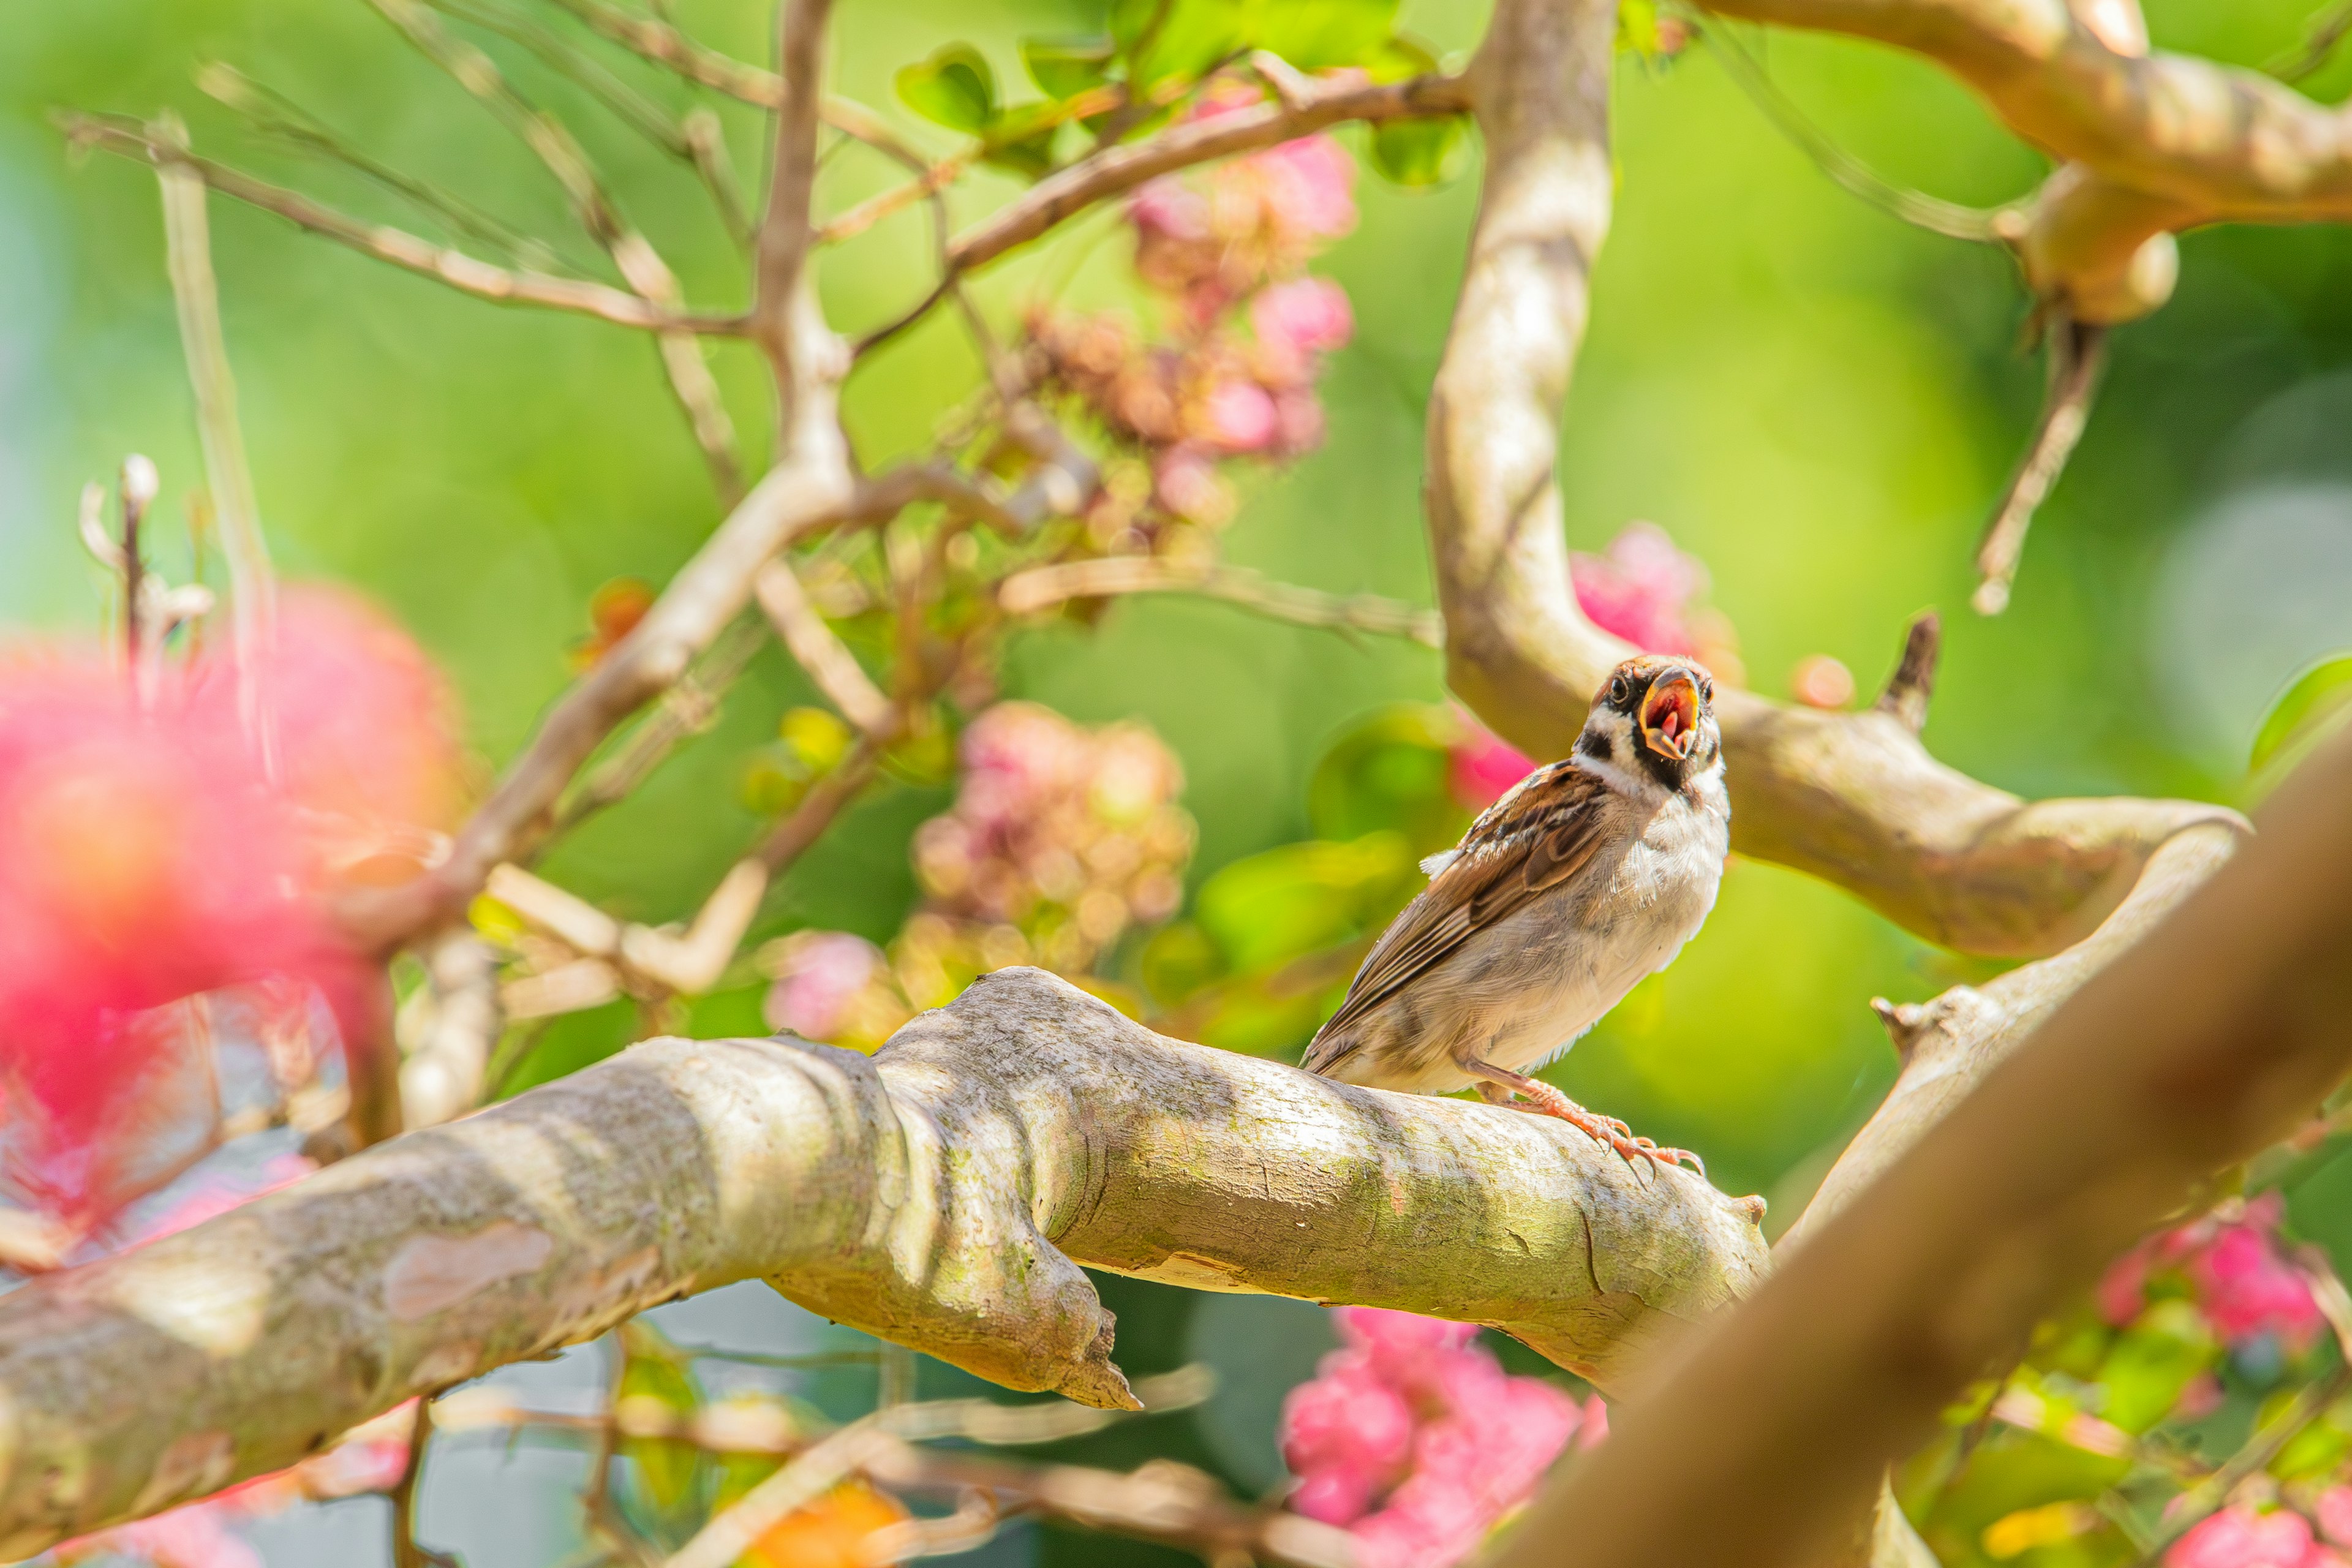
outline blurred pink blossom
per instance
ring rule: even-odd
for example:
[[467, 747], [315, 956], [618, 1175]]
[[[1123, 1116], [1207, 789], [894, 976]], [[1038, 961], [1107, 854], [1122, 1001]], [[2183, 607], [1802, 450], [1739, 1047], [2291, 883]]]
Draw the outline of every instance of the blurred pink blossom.
[[0, 1062], [25, 1137], [17, 1148], [24, 1182], [60, 1213], [100, 1217], [115, 1204], [99, 1147], [136, 1089], [185, 1044], [185, 1029], [160, 1026], [154, 1010], [185, 996], [273, 979], [315, 987], [341, 1019], [355, 1019], [367, 994], [366, 967], [326, 913], [324, 894], [338, 885], [416, 875], [434, 824], [454, 805], [457, 765], [444, 690], [424, 655], [389, 620], [345, 594], [295, 589], [282, 598], [278, 649], [261, 672], [275, 719], [277, 776], [265, 773], [238, 718], [235, 673], [214, 658], [171, 666], [142, 704], [110, 659], [90, 651], [29, 649], [0, 663]]
[[1270, 216], [1307, 237], [1327, 240], [1352, 231], [1358, 216], [1353, 195], [1354, 160], [1332, 136], [1318, 134], [1286, 142], [1248, 158], [1234, 160], [1219, 170], [1229, 178], [1244, 176], [1263, 183], [1265, 205]]
[[2305, 1279], [2288, 1259], [2275, 1234], [2283, 1214], [2283, 1200], [2273, 1192], [2147, 1238], [2110, 1266], [2096, 1288], [2095, 1300], [2104, 1317], [2117, 1327], [2129, 1322], [2146, 1307], [2151, 1284], [2164, 1275], [2179, 1279], [2221, 1338], [2234, 1345], [2269, 1331], [2291, 1350], [2305, 1349], [2319, 1337], [2326, 1324]]
[[1255, 383], [1236, 378], [1220, 381], [1212, 387], [1202, 404], [1205, 434], [1210, 442], [1225, 452], [1238, 454], [1263, 449], [1276, 437], [1279, 423], [1275, 402], [1265, 390]]
[[1343, 1346], [1324, 1358], [1316, 1378], [1294, 1389], [1285, 1402], [1280, 1436], [1286, 1459], [1299, 1481], [1290, 1505], [1297, 1511], [1352, 1530], [1367, 1568], [1444, 1568], [1469, 1556], [1499, 1520], [1527, 1499], [1587, 1415], [1572, 1397], [1541, 1380], [1510, 1376], [1475, 1339], [1475, 1326], [1373, 1309], [1344, 1308], [1336, 1312]]
[[2264, 1514], [2244, 1505], [2232, 1505], [2207, 1517], [2180, 1537], [2165, 1553], [2164, 1568], [2333, 1568], [2342, 1561], [2336, 1554], [2315, 1542], [2310, 1524], [2299, 1514], [2284, 1509]]
[[1249, 310], [1251, 326], [1260, 346], [1262, 365], [1274, 379], [1302, 382], [1312, 376], [1317, 356], [1337, 350], [1349, 342], [1353, 331], [1352, 310], [1346, 290], [1328, 279], [1308, 277], [1272, 284], [1255, 296]]
[[1696, 560], [1677, 549], [1664, 530], [1651, 522], [1628, 523], [1600, 557], [1579, 552], [1572, 557], [1571, 574], [1580, 605], [1593, 624], [1650, 652], [1696, 656], [1697, 651], [1685, 619], [1686, 605], [1707, 587], [1707, 574]]
[[850, 932], [809, 931], [783, 942], [772, 965], [774, 978], [763, 1004], [762, 1014], [772, 1027], [789, 1030], [809, 1040], [831, 1042], [847, 1023], [853, 1006], [884, 967], [883, 954], [873, 943]]
[[2352, 1546], [2352, 1486], [2339, 1483], [2319, 1494], [2314, 1510], [2320, 1532], [2328, 1542], [2339, 1546]]
[[1466, 736], [1452, 750], [1450, 780], [1453, 795], [1465, 808], [1476, 813], [1485, 810], [1537, 767], [1535, 762], [1465, 715]]

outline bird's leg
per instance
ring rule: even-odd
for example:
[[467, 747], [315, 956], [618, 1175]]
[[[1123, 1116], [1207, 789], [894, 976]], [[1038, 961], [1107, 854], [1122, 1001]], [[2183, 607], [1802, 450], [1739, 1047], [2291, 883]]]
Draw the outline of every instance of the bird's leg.
[[1670, 1167], [1686, 1160], [1704, 1177], [1705, 1167], [1698, 1156], [1685, 1150], [1660, 1147], [1647, 1138], [1634, 1136], [1625, 1122], [1587, 1110], [1553, 1086], [1484, 1061], [1465, 1049], [1455, 1053], [1454, 1060], [1473, 1079], [1480, 1097], [1488, 1103], [1507, 1106], [1566, 1121], [1629, 1160], [1637, 1154]]

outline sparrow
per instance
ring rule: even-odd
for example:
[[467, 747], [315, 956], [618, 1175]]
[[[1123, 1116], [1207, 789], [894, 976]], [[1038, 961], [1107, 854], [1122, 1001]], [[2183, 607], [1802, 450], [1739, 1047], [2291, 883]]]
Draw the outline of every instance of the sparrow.
[[1535, 770], [1475, 819], [1459, 845], [1421, 862], [1432, 879], [1385, 931], [1303, 1058], [1307, 1069], [1343, 1082], [1409, 1092], [1438, 1093], [1475, 1087], [1485, 1100], [1564, 1119], [1625, 1157], [1705, 1167], [1694, 1154], [1634, 1137], [1623, 1121], [1590, 1112], [1529, 1073], [1559, 1057], [1643, 978], [1664, 967], [1698, 930], [1714, 905], [1728, 848], [1729, 809], [1711, 675], [1691, 659], [1647, 655], [1624, 661], [1598, 693], [1570, 757]]

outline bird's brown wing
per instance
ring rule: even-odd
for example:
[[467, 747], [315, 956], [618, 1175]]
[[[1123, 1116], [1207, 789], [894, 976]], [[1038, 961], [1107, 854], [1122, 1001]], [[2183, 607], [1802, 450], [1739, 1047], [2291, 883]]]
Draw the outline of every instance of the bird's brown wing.
[[1472, 935], [1506, 919], [1543, 891], [1568, 879], [1590, 860], [1599, 844], [1608, 786], [1601, 779], [1566, 762], [1544, 770], [1483, 816], [1467, 835], [1458, 854], [1397, 917], [1367, 957], [1340, 1007], [1318, 1032], [1304, 1060], [1308, 1070], [1323, 1072], [1357, 1044], [1356, 1025], [1406, 984], [1447, 959]]

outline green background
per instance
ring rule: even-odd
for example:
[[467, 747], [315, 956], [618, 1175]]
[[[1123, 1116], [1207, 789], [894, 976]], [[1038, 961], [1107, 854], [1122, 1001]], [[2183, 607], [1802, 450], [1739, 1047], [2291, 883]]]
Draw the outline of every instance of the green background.
[[[1953, 765], [2023, 795], [2159, 793], [2244, 803], [2246, 743], [2297, 665], [2352, 635], [2352, 241], [2336, 228], [2227, 229], [2186, 237], [2177, 299], [2116, 336], [2108, 384], [2078, 456], [2035, 527], [2011, 611], [1990, 622], [1966, 611], [1974, 537], [2029, 426], [2041, 372], [2019, 343], [2029, 301], [2003, 255], [1910, 230], [1832, 186], [1701, 50], [1664, 70], [1621, 61], [1616, 108], [1620, 200], [1570, 402], [1561, 465], [1571, 543], [1596, 551], [1631, 518], [1654, 519], [1708, 565], [1758, 689], [1784, 696], [1796, 660], [1834, 654], [1871, 689], [1917, 609], [1945, 611], [1948, 646], [1927, 741]], [[706, 536], [719, 510], [646, 339], [589, 321], [477, 303], [219, 201], [214, 206], [226, 325], [269, 539], [286, 574], [354, 582], [397, 613], [451, 674], [485, 763], [509, 756], [561, 687], [594, 586], [623, 573], [663, 579]], [[136, 448], [159, 461], [168, 502], [199, 477], [151, 174], [110, 158], [75, 168], [45, 116], [57, 106], [187, 115], [199, 147], [375, 216], [397, 212], [350, 177], [253, 143], [189, 84], [196, 61], [225, 58], [324, 116], [360, 143], [590, 258], [540, 168], [362, 4], [80, 1], [15, 7], [0, 64], [0, 618], [26, 632], [94, 627], [104, 587], [72, 540], [74, 492]], [[1742, 860], [1686, 955], [1582, 1044], [1555, 1076], [1579, 1098], [1705, 1155], [1721, 1185], [1769, 1193], [1785, 1219], [1894, 1073], [1868, 997], [1918, 998], [1993, 969], [1926, 947], [1824, 884]], [[1224, 605], [1162, 598], [1118, 605], [1096, 631], [1056, 626], [1014, 643], [1005, 686], [1088, 722], [1140, 716], [1181, 755], [1202, 837], [1192, 876], [1307, 835], [1305, 777], [1330, 741], [1380, 703], [1443, 694], [1435, 654], [1263, 622]], [[1353, 298], [1359, 331], [1326, 377], [1329, 441], [1286, 472], [1247, 477], [1228, 557], [1286, 581], [1429, 602], [1429, 570], [1417, 512], [1421, 421], [1475, 201], [1475, 168], [1440, 191], [1411, 194], [1360, 177], [1361, 226], [1317, 265]], [[709, 734], [549, 860], [551, 877], [634, 918], [688, 912], [759, 826], [734, 800], [740, 760], [808, 689], [771, 649]], [[2029, 192], [2045, 166], [1938, 73], [1883, 51], [1834, 40], [1749, 35], [1784, 90], [1843, 143], [1895, 181], [1980, 205]], [[971, 39], [1016, 84], [1018, 36], [1097, 29], [1100, 7], [985, 0], [846, 0], [836, 9], [834, 89], [883, 110], [932, 152], [954, 145], [891, 99], [890, 74], [945, 40]], [[856, 810], [772, 896], [761, 933], [824, 924], [887, 940], [915, 897], [905, 837], [946, 795], [894, 786]], [[967, 340], [944, 313], [860, 367], [845, 403], [866, 463], [919, 450], [976, 384]], [[583, 112], [571, 118], [700, 303], [740, 303], [740, 270], [700, 191], [656, 153]], [[979, 295], [1002, 323], [1043, 292], [1090, 306], [1132, 300], [1122, 229], [1101, 216], [987, 273]], [[886, 321], [926, 288], [930, 240], [916, 208], [827, 258], [824, 304], [847, 331]], [[2153, 0], [2157, 43], [2253, 64], [2297, 37], [2301, 0]], [[1180, 1359], [1192, 1298], [1119, 1285], [1123, 1359], [1145, 1370]], [[2352, 1243], [2352, 1171], [2320, 1161], [2297, 1190], [2296, 1225], [2339, 1247]], [[712, 43], [764, 59], [764, 4], [680, 0], [680, 19]], [[574, 1068], [626, 1037], [631, 1016], [615, 1008], [554, 1030], [532, 1076]], [[1484, 8], [1413, 1], [1402, 21], [1444, 53], [1475, 41]], [[890, 183], [888, 166], [854, 148], [827, 163], [820, 200], [833, 211]], [[751, 352], [726, 346], [716, 363], [753, 447], [767, 414]], [[750, 993], [701, 1006], [700, 1033], [756, 1028]], [[569, 111], [578, 101], [514, 49], [492, 46], [520, 82]], [[754, 114], [721, 108], [747, 181], [762, 162]], [[950, 199], [966, 222], [1017, 188], [983, 173]], [[1110, 1463], [1161, 1442], [1136, 1427], [1087, 1451]], [[694, 94], [619, 61], [652, 96], [682, 109]], [[1247, 1471], [1184, 1437], [1190, 1458]], [[2332, 99], [2352, 69], [2309, 84]]]

